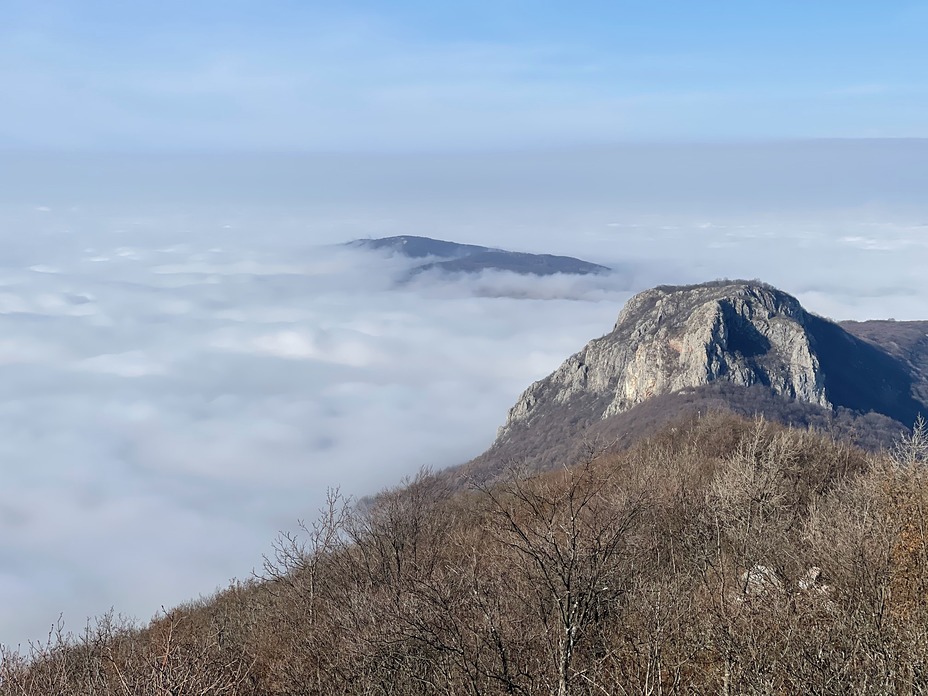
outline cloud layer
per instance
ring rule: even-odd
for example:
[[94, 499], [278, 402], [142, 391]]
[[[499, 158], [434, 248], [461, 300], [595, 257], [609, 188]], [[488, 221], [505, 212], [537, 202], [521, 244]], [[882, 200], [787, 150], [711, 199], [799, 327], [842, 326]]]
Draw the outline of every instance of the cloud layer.
[[[837, 318], [926, 318], [928, 230], [914, 199], [861, 206], [867, 171], [842, 189], [820, 188], [821, 207], [800, 183], [776, 215], [770, 201], [725, 196], [738, 188], [737, 172], [709, 176], [704, 198], [694, 203], [694, 158], [684, 152], [666, 188], [639, 200], [623, 189], [640, 167], [613, 168], [600, 157], [580, 154], [537, 159], [390, 163], [352, 160], [281, 167], [280, 161], [241, 161], [236, 167], [184, 160], [161, 167], [88, 161], [72, 170], [93, 174], [93, 186], [36, 156], [3, 183], [0, 208], [0, 442], [5, 479], [0, 489], [0, 596], [7, 610], [0, 641], [13, 644], [42, 637], [61, 611], [71, 629], [111, 607], [139, 618], [249, 574], [278, 532], [313, 514], [331, 485], [362, 496], [426, 466], [464, 462], [487, 447], [518, 393], [592, 338], [608, 331], [629, 294], [657, 283], [696, 282], [718, 277], [759, 277], [796, 294], [812, 310]], [[614, 277], [534, 278], [498, 273], [442, 278], [427, 273], [400, 289], [393, 285], [404, 261], [331, 246], [331, 242], [386, 233], [422, 234], [535, 252], [567, 253], [618, 268]], [[239, 172], [257, 164], [264, 188]], [[660, 169], [660, 151], [640, 161]]]

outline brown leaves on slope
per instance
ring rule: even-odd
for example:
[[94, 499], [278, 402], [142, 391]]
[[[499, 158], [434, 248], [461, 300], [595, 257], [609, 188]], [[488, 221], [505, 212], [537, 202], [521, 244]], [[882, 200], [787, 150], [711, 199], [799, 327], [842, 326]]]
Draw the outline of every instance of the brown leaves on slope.
[[869, 457], [843, 443], [817, 433], [719, 415], [678, 423], [622, 455], [594, 456], [545, 475], [524, 476], [515, 471], [494, 485], [478, 484], [462, 494], [427, 472], [354, 508], [334, 494], [317, 522], [277, 541], [259, 580], [235, 586], [213, 598], [169, 612], [141, 630], [106, 617], [80, 637], [56, 638], [26, 655], [6, 654], [0, 669], [0, 694], [555, 694], [559, 696], [596, 694], [915, 693], [928, 689], [928, 555], [925, 514], [928, 480], [917, 457]]

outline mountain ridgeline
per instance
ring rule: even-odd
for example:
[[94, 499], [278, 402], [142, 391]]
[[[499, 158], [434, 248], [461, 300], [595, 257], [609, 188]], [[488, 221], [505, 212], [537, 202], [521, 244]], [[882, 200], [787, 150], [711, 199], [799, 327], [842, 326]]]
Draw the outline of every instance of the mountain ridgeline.
[[546, 254], [535, 254], [439, 240], [419, 236], [404, 235], [377, 239], [360, 239], [347, 243], [352, 247], [395, 254], [420, 262], [407, 273], [406, 281], [427, 271], [445, 274], [471, 274], [486, 271], [505, 271], [523, 275], [547, 276], [557, 274], [578, 275], [601, 274], [610, 272], [611, 268], [571, 257]]
[[497, 469], [503, 461], [519, 460], [541, 469], [593, 440], [603, 442], [621, 439], [636, 421], [643, 425], [635, 410], [651, 414], [642, 421], [655, 427], [677, 411], [721, 406], [745, 415], [761, 413], [794, 425], [835, 426], [855, 432], [865, 445], [879, 446], [913, 423], [919, 413], [928, 413], [928, 322], [849, 322], [841, 325], [807, 312], [793, 296], [758, 281], [719, 281], [693, 286], [662, 286], [642, 292], [628, 301], [611, 332], [593, 341], [562, 364], [554, 373], [530, 386], [512, 407], [493, 447], [474, 462], [470, 469]]

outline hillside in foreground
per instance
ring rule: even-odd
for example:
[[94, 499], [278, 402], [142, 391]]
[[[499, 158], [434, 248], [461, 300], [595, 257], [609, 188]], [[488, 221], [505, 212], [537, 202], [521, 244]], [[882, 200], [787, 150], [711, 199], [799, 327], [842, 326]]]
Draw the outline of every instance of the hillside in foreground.
[[330, 506], [300, 538], [280, 538], [260, 577], [168, 612], [139, 629], [105, 616], [77, 636], [57, 638], [22, 655], [5, 653], [0, 671], [0, 694], [345, 694], [918, 693], [928, 686], [928, 540], [922, 512], [928, 503], [928, 433], [920, 428], [891, 455], [870, 455], [822, 434], [722, 413], [677, 422], [619, 455], [591, 456], [559, 471], [528, 477], [512, 472], [497, 484], [454, 493], [441, 478], [426, 473], [356, 509], [333, 496]]

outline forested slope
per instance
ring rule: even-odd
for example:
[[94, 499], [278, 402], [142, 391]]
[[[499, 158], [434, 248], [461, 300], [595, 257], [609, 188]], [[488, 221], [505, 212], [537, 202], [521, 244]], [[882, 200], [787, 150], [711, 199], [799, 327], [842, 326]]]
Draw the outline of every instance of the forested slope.
[[56, 639], [23, 655], [6, 653], [0, 671], [0, 694], [450, 694], [915, 693], [928, 689], [928, 539], [924, 511], [928, 498], [925, 431], [919, 430], [890, 456], [869, 455], [831, 436], [718, 413], [676, 422], [621, 454], [589, 457], [568, 468], [530, 477], [513, 470], [500, 482], [457, 493], [445, 478], [426, 474], [380, 495], [360, 509], [333, 497], [330, 508], [299, 538], [281, 538], [259, 578], [234, 585], [218, 595], [167, 612], [142, 629], [106, 617], [76, 637]]

